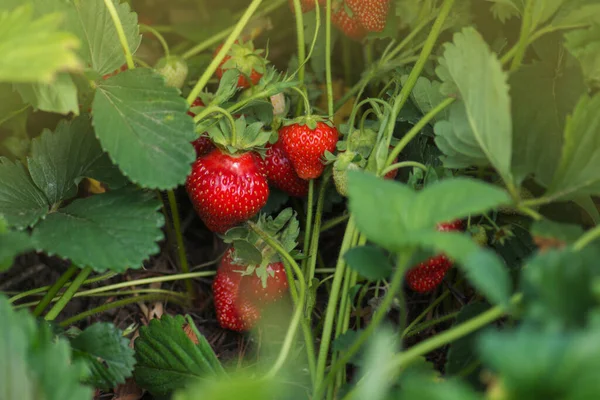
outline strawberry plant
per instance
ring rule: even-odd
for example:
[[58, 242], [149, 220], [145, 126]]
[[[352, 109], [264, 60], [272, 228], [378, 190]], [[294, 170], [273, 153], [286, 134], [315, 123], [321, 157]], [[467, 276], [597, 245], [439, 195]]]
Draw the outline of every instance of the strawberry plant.
[[600, 6], [596, 0], [324, 0], [178, 1], [158, 4], [149, 0], [0, 0], [0, 356], [0, 399], [273, 399], [598, 399], [600, 272], [600, 201]]

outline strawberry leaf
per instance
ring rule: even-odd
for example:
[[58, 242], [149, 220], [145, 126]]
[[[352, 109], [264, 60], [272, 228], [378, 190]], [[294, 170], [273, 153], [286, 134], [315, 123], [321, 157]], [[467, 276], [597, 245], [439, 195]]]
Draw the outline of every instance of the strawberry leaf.
[[56, 113], [66, 115], [70, 113], [77, 115], [79, 114], [79, 106], [77, 94], [77, 88], [71, 76], [66, 73], [59, 73], [51, 84], [47, 83], [24, 83], [14, 84], [16, 88], [24, 101], [30, 103], [34, 108], [43, 111]]
[[[510, 101], [507, 82], [507, 76], [495, 54], [490, 49], [479, 33], [472, 28], [466, 28], [454, 35], [454, 43], [446, 44], [444, 55], [440, 61], [442, 74], [438, 68], [437, 72], [445, 83], [456, 87], [456, 95], [462, 100], [451, 108], [450, 126], [446, 125], [445, 129], [436, 128], [436, 142], [444, 153], [449, 164], [470, 164], [481, 165], [483, 159], [487, 159], [496, 169], [505, 181], [511, 181], [512, 123], [510, 111]], [[443, 145], [440, 141], [448, 143], [452, 149], [447, 145]], [[455, 156], [458, 160], [454, 161]]]
[[34, 183], [26, 169], [19, 161], [13, 162], [5, 158], [0, 157], [0, 187], [0, 215], [4, 215], [9, 226], [13, 226], [19, 229], [25, 228], [34, 224], [49, 211], [49, 204], [44, 194]]
[[208, 379], [192, 383], [189, 387], [183, 388], [174, 394], [173, 400], [197, 400], [201, 399], [222, 400], [238, 399], [251, 400], [260, 400], [278, 398], [282, 396], [289, 395], [278, 381], [267, 378], [259, 379], [252, 375], [241, 373], [232, 376]]
[[16, 82], [41, 82], [50, 83], [59, 71], [72, 70], [77, 70], [81, 67], [74, 50], [79, 44], [78, 39], [70, 33], [58, 30], [62, 19], [60, 14], [50, 14], [33, 20], [33, 9], [31, 5], [25, 5], [10, 11], [0, 11], [0, 51], [2, 55], [0, 63], [0, 81]]
[[356, 247], [351, 249], [344, 254], [344, 258], [350, 268], [357, 272], [362, 276], [372, 281], [389, 278], [393, 268], [387, 255], [379, 248], [367, 245], [367, 246]]
[[94, 387], [107, 390], [125, 382], [125, 379], [131, 376], [135, 362], [133, 349], [129, 348], [129, 340], [123, 337], [121, 331], [116, 328], [113, 324], [107, 323], [97, 323], [88, 327], [80, 334], [71, 341], [75, 360], [80, 360], [88, 365], [89, 375], [86, 380]]
[[574, 57], [578, 59], [581, 65], [583, 73], [590, 87], [600, 87], [600, 25], [596, 25], [586, 30], [577, 30], [565, 34], [566, 41], [565, 46], [571, 53]]
[[140, 328], [140, 335], [135, 342], [135, 356], [137, 361], [134, 372], [136, 382], [155, 396], [163, 397], [178, 389], [182, 389], [189, 383], [197, 379], [203, 379], [211, 382], [224, 373], [222, 366], [203, 335], [196, 334], [199, 343], [195, 344], [184, 332], [183, 327], [186, 322], [182, 316], [172, 317], [166, 314], [159, 320], [153, 318], [148, 325]]
[[[438, 81], [431, 81], [424, 77], [419, 77], [412, 91], [411, 96], [416, 106], [420, 109], [423, 114], [426, 114], [447, 98], [441, 92], [441, 83]], [[448, 119], [449, 115], [448, 108], [435, 116], [434, 121]], [[401, 83], [404, 85], [409, 76], [404, 74], [401, 78]]]
[[[76, 12], [76, 17], [69, 20], [69, 27], [80, 39], [82, 43], [80, 51], [81, 56], [91, 68], [101, 75], [110, 73], [122, 66], [126, 61], [113, 20], [103, 0], [73, 1]], [[112, 0], [117, 12], [118, 17], [122, 25], [126, 40], [131, 52], [135, 53], [141, 42], [141, 37], [138, 26], [137, 15], [131, 11], [128, 3], [117, 0]]]
[[39, 399], [54, 400], [79, 400], [92, 398], [92, 389], [80, 384], [79, 380], [85, 370], [84, 365], [71, 359], [71, 351], [68, 343], [65, 339], [55, 338], [47, 324], [37, 325], [33, 317], [25, 311], [15, 312], [4, 295], [0, 294], [0, 318], [3, 322], [3, 327], [0, 331], [0, 356], [5, 362], [0, 363], [0, 399], [35, 400]]
[[159, 189], [169, 189], [183, 183], [191, 170], [191, 164], [195, 159], [195, 152], [191, 143], [196, 137], [192, 118], [187, 113], [188, 105], [175, 88], [166, 87], [163, 77], [148, 69], [137, 68], [116, 75], [100, 83], [93, 102], [93, 122], [97, 135], [103, 148], [126, 176], [134, 182], [144, 187]]
[[[121, 272], [129, 268], [140, 268], [144, 260], [160, 251], [157, 242], [163, 239], [163, 233], [160, 228], [164, 225], [164, 216], [158, 211], [160, 204], [155, 195], [130, 188], [124, 188], [82, 199], [75, 200], [73, 203], [50, 214], [36, 226], [33, 232], [33, 238], [38, 249], [69, 259], [77, 265], [90, 267], [97, 271], [104, 271], [108, 270]], [[77, 231], [77, 235], [69, 234]]]
[[15, 256], [26, 251], [33, 249], [33, 244], [30, 237], [27, 233], [8, 230], [8, 224], [2, 215], [0, 215], [0, 271], [8, 269], [12, 264]]
[[220, 80], [218, 88], [211, 102], [211, 105], [215, 104], [217, 105], [222, 104], [226, 102], [232, 98], [238, 90], [237, 85], [240, 73], [234, 69], [225, 71], [221, 79]]

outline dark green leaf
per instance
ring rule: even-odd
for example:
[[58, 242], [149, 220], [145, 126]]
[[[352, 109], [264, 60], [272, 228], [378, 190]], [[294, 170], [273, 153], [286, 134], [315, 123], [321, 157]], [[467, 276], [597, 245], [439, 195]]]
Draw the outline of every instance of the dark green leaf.
[[357, 272], [362, 276], [370, 280], [375, 281], [380, 279], [384, 279], [389, 277], [392, 270], [392, 266], [386, 254], [379, 248], [372, 246], [360, 246], [351, 249], [344, 254], [344, 258], [350, 268]]
[[8, 230], [8, 224], [2, 215], [0, 215], [0, 272], [7, 269], [11, 266], [15, 256], [26, 251], [33, 249], [33, 244], [30, 237], [27, 233]]
[[4, 216], [9, 226], [14, 226], [20, 229], [25, 228], [34, 224], [49, 211], [48, 201], [40, 189], [35, 185], [25, 167], [18, 160], [14, 163], [5, 158], [0, 157], [0, 187], [0, 215]]
[[233, 243], [235, 250], [236, 257], [240, 258], [244, 260], [245, 264], [254, 265], [260, 265], [262, 261], [262, 255], [260, 251], [252, 244], [245, 240], [234, 240]]
[[128, 178], [144, 187], [163, 189], [169, 189], [184, 182], [191, 169], [191, 164], [195, 158], [195, 152], [191, 143], [196, 137], [192, 118], [187, 113], [188, 105], [175, 88], [166, 87], [163, 78], [149, 69], [139, 68], [123, 72], [100, 83], [93, 102], [93, 121], [97, 135], [103, 148]]
[[[439, 81], [431, 81], [424, 77], [419, 77], [412, 91], [411, 96], [417, 106], [423, 114], [426, 114], [442, 102], [446, 97], [442, 95], [440, 90], [441, 84]], [[434, 121], [448, 119], [449, 115], [448, 108], [435, 116]], [[401, 77], [401, 83], [404, 84], [408, 78], [408, 74]]]
[[160, 251], [157, 242], [163, 238], [162, 227], [164, 223], [164, 216], [158, 211], [160, 203], [153, 192], [146, 193], [128, 187], [83, 199], [76, 200], [68, 206], [48, 215], [46, 219], [37, 225], [33, 232], [33, 238], [38, 249], [69, 259], [77, 265], [90, 267], [97, 271], [124, 271], [128, 268], [140, 268], [144, 260]]
[[71, 345], [74, 351], [74, 358], [82, 361], [86, 363], [90, 373], [86, 380], [94, 387], [107, 390], [125, 382], [125, 379], [131, 376], [135, 362], [133, 349], [129, 348], [129, 340], [121, 335], [123, 333], [110, 323], [97, 323], [88, 327], [80, 334], [71, 341]]
[[186, 322], [182, 316], [171, 317], [165, 314], [160, 320], [151, 320], [148, 326], [140, 328], [140, 336], [135, 342], [135, 354], [137, 363], [134, 372], [136, 382], [155, 396], [166, 396], [175, 390], [182, 389], [191, 382], [198, 379], [203, 379], [209, 382], [214, 382], [217, 376], [221, 375], [224, 371], [205, 338], [201, 334], [198, 338], [199, 344], [194, 344], [190, 338], [184, 333], [183, 327]]
[[0, 399], [37, 400], [41, 399], [50, 400], [79, 400], [92, 398], [92, 389], [81, 385], [79, 381], [85, 370], [84, 366], [78, 362], [73, 362], [68, 342], [60, 338], [54, 338], [49, 326], [45, 324], [37, 326], [35, 320], [27, 311], [15, 312], [5, 297], [0, 293], [0, 318], [2, 325], [0, 332], [0, 356], [3, 361], [0, 365]]

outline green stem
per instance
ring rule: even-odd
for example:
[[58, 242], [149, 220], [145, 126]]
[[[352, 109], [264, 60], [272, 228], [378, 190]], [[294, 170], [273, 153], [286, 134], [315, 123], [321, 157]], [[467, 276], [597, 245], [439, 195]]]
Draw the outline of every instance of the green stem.
[[426, 321], [413, 327], [413, 329], [409, 331], [403, 330], [407, 334], [403, 334], [403, 338], [407, 338], [412, 336], [423, 330], [436, 325], [443, 322], [456, 318], [459, 312], [457, 311], [429, 321]]
[[[388, 146], [390, 145], [394, 130], [397, 117], [402, 108], [408, 100], [409, 96], [413, 89], [432, 51], [441, 32], [444, 23], [453, 5], [455, 0], [444, 0], [437, 17], [433, 25], [417, 61], [414, 66], [398, 97], [400, 97], [394, 103], [393, 112], [388, 123], [387, 142]], [[388, 165], [392, 164], [395, 157], [388, 159]]]
[[162, 34], [152, 27], [148, 25], [142, 24], [140, 24], [140, 30], [141, 32], [146, 31], [152, 33], [157, 39], [160, 43], [162, 47], [164, 52], [164, 55], [167, 59], [170, 55], [170, 53], [168, 45]]
[[253, 0], [250, 4], [234, 28], [229, 35], [219, 52], [215, 56], [198, 81], [190, 93], [187, 98], [187, 102], [191, 105], [205, 87], [209, 80], [216, 70], [218, 66], [222, 61], [229, 50], [248, 22], [253, 14], [261, 3], [263, 0]]
[[113, 309], [122, 307], [130, 304], [147, 301], [166, 299], [172, 300], [173, 302], [180, 303], [177, 299], [170, 296], [166, 296], [161, 294], [149, 294], [147, 295], [135, 296], [104, 304], [98, 307], [85, 311], [59, 323], [60, 327], [65, 327], [88, 317]]
[[[392, 165], [394, 161], [411, 140], [418, 135], [425, 126], [439, 113], [455, 101], [455, 98], [447, 98], [439, 104], [420, 119], [418, 123], [416, 124], [405, 134], [394, 148], [388, 157], [386, 164], [388, 166]], [[396, 120], [395, 116], [390, 122], [391, 129], [390, 134], [393, 134], [393, 129], [394, 123], [392, 122]], [[393, 108], [396, 109], [396, 103]], [[407, 86], [402, 89], [404, 90]], [[401, 92], [400, 96], [402, 96]]]
[[573, 250], [579, 251], [581, 250], [595, 240], [600, 237], [600, 225], [591, 229], [586, 232], [577, 240], [573, 246]]
[[327, 191], [327, 186], [332, 173], [327, 172], [321, 180], [321, 185], [318, 198], [317, 203], [313, 226], [312, 225], [313, 231], [311, 237], [311, 245], [308, 254], [308, 273], [307, 282], [311, 282], [315, 274], [321, 228], [323, 210]]
[[299, 80], [302, 87], [304, 85], [306, 53], [304, 32], [303, 15], [302, 8], [300, 0], [293, 0], [293, 4], [295, 13], [296, 28], [297, 40], [297, 53], [299, 66], [298, 75]]
[[80, 271], [80, 272], [69, 287], [65, 291], [61, 297], [57, 302], [48, 312], [45, 317], [45, 320], [49, 321], [53, 321], [66, 306], [72, 298], [88, 276], [92, 271], [91, 267], [87, 267]]
[[403, 161], [405, 162], [400, 162], [392, 165], [384, 169], [381, 175], [384, 176], [393, 171], [401, 168], [410, 167], [415, 167], [420, 169], [426, 172], [427, 171], [427, 167], [423, 164], [415, 161]]
[[[314, 388], [315, 391], [322, 386], [331, 340], [336, 309], [339, 301], [340, 290], [345, 272], [346, 265], [343, 256], [350, 247], [354, 234], [356, 228], [354, 219], [352, 216], [348, 222], [339, 254], [335, 272], [327, 305], [325, 317], [317, 361], [316, 378]], [[313, 396], [316, 400], [321, 397]]]
[[395, 57], [426, 27], [433, 18], [434, 17], [424, 19], [406, 36], [404, 38], [392, 51], [383, 58], [382, 63], [387, 63]]
[[435, 299], [420, 315], [416, 318], [403, 330], [402, 337], [404, 338], [413, 328], [416, 325], [432, 310], [446, 298], [450, 294], [450, 290], [445, 290], [442, 295]]
[[338, 360], [330, 369], [326, 379], [317, 390], [317, 395], [313, 398], [320, 399], [325, 390], [327, 382], [330, 382], [335, 376], [358, 351], [362, 346], [374, 332], [386, 316], [396, 294], [401, 288], [402, 283], [406, 267], [411, 257], [411, 252], [407, 252], [399, 255], [398, 263], [387, 292], [377, 310], [374, 314], [370, 323], [354, 342], [350, 348], [342, 354]]
[[[173, 222], [173, 225], [176, 237], [179, 262], [182, 273], [189, 273], [189, 266], [182, 232], [178, 207], [173, 190], [168, 190], [167, 194], [168, 194], [169, 205]], [[186, 290], [191, 300], [194, 296], [194, 292], [192, 283], [189, 279], [185, 281]]]
[[66, 285], [69, 280], [78, 270], [76, 266], [72, 264], [49, 289], [45, 295], [39, 302], [37, 306], [33, 311], [33, 315], [37, 317], [41, 315], [42, 313], [54, 298], [59, 291]]
[[321, 225], [321, 232], [322, 233], [333, 228], [338, 225], [348, 220], [349, 218], [349, 214], [345, 214], [327, 221]]
[[325, 59], [326, 79], [327, 91], [327, 98], [328, 112], [329, 118], [333, 119], [334, 112], [333, 99], [332, 73], [331, 58], [331, 20], [332, 8], [331, 6], [332, 0], [326, 0], [326, 28], [325, 51], [326, 56]]
[[525, 8], [522, 19], [522, 22], [519, 40], [517, 46], [510, 70], [512, 72], [516, 71], [520, 66], [524, 58], [527, 47], [529, 43], [530, 33], [535, 27], [532, 26], [532, 16], [534, 4], [534, 0], [527, 0]]
[[314, 189], [314, 181], [312, 178], [309, 182], [307, 205], [306, 223], [305, 227], [303, 249], [304, 258], [302, 261], [302, 268], [304, 275], [308, 282], [310, 282], [310, 277], [308, 267], [308, 263], [310, 247], [311, 243], [311, 233], [313, 213]]
[[126, 35], [117, 11], [112, 1], [113, 0], [104, 0], [105, 5], [110, 15], [116, 30], [122, 48], [124, 52], [128, 68], [129, 69], [134, 69], [135, 67], [131, 51], [128, 44]]

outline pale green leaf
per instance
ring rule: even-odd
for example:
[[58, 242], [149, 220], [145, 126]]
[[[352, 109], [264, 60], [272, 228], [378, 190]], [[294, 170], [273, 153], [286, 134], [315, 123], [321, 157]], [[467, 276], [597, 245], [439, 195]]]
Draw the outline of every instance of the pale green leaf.
[[399, 339], [392, 329], [385, 327], [372, 335], [366, 347], [361, 366], [361, 372], [360, 383], [357, 387], [354, 398], [359, 399], [380, 400], [384, 400], [394, 383], [389, 368], [386, 368], [391, 361], [399, 346]]
[[133, 349], [129, 347], [129, 340], [121, 335], [123, 333], [110, 323], [97, 323], [88, 327], [78, 336], [71, 340], [71, 344], [74, 354], [74, 358], [82, 361], [86, 364], [89, 370], [89, 374], [86, 380], [94, 387], [107, 390], [125, 382], [125, 379], [131, 376], [135, 362]]
[[[71, 30], [76, 33], [82, 43], [80, 53], [83, 60], [93, 69], [101, 75], [112, 72], [122, 66], [126, 61], [114, 23], [106, 6], [104, 0], [87, 0], [83, 1], [74, 1], [77, 17], [69, 22]], [[135, 53], [141, 42], [136, 14], [132, 12], [128, 3], [117, 0], [111, 0], [116, 8], [119, 19], [123, 27], [128, 46], [132, 53]]]
[[82, 199], [76, 200], [68, 206], [48, 215], [33, 231], [33, 238], [38, 248], [52, 255], [56, 255], [70, 260], [77, 265], [90, 267], [99, 272], [108, 270], [121, 272], [129, 268], [139, 268], [148, 257], [159, 252], [158, 241], [163, 238], [162, 226], [165, 218], [159, 211], [160, 203], [154, 194], [128, 188], [124, 188]]
[[77, 95], [77, 88], [69, 74], [60, 72], [52, 83], [26, 83], [14, 84], [16, 88], [24, 101], [30, 103], [34, 108], [43, 111], [56, 113], [66, 115], [70, 113], [79, 114], [79, 107]]
[[372, 246], [361, 246], [350, 249], [343, 255], [346, 262], [350, 268], [357, 272], [362, 276], [370, 280], [375, 281], [381, 279], [385, 279], [389, 277], [393, 269], [387, 255], [379, 248]]
[[76, 196], [77, 190], [77, 185], [82, 178], [86, 176], [89, 168], [99, 159], [103, 156], [103, 152], [93, 133], [89, 116], [85, 115], [69, 122], [62, 120], [53, 133], [45, 129], [40, 137], [33, 140], [32, 144], [31, 155], [28, 159], [29, 170], [34, 183], [44, 192], [51, 205], [55, 206], [63, 200]]
[[520, 16], [523, 11], [523, 5], [521, 0], [487, 0], [488, 2], [492, 2], [491, 10], [494, 17], [504, 23], [509, 19], [516, 16]]
[[566, 41], [565, 46], [571, 53], [580, 62], [582, 70], [586, 80], [590, 86], [596, 87], [600, 87], [600, 24], [586, 30], [576, 30], [565, 34]]
[[76, 70], [80, 68], [79, 60], [73, 50], [78, 47], [79, 41], [71, 33], [59, 31], [61, 20], [61, 14], [50, 14], [34, 20], [31, 6], [26, 5], [11, 11], [0, 11], [0, 63], [0, 82], [40, 82], [51, 83], [57, 72], [68, 70]]
[[[512, 121], [510, 111], [510, 99], [508, 93], [507, 76], [495, 54], [490, 49], [479, 33], [474, 28], [466, 28], [455, 34], [453, 43], [446, 44], [443, 58], [439, 61], [447, 70], [452, 82], [456, 87], [465, 110], [465, 121], [460, 124], [460, 130], [454, 130], [454, 135], [459, 136], [464, 143], [477, 143], [478, 149], [477, 160], [485, 156], [489, 161], [506, 180], [512, 180], [510, 173], [512, 142]], [[462, 155], [462, 147], [458, 150]], [[456, 126], [457, 122], [452, 124]]]
[[[419, 77], [411, 93], [411, 96], [416, 106], [420, 109], [423, 114], [426, 114], [442, 102], [446, 97], [441, 92], [441, 83], [438, 81], [431, 81], [424, 77]], [[434, 117], [434, 121], [447, 119], [449, 115], [448, 109], [445, 109]], [[400, 82], [404, 85], [409, 75], [403, 75]]]
[[[204, 380], [200, 382], [192, 382], [187, 388], [177, 391], [173, 397], [173, 400], [230, 400], [234, 399], [255, 400], [260, 400], [281, 398], [284, 393], [279, 382], [271, 379], [258, 379], [254, 376], [248, 374], [238, 373], [237, 375], [226, 378]], [[285, 394], [289, 397], [289, 392]]]
[[19, 229], [25, 228], [34, 224], [49, 211], [49, 206], [48, 201], [42, 191], [35, 185], [26, 169], [19, 161], [13, 162], [5, 158], [0, 157], [0, 193], [0, 214], [4, 216], [9, 226], [13, 226]]
[[578, 195], [600, 195], [600, 170], [598, 166], [600, 162], [600, 111], [600, 94], [596, 94], [593, 98], [584, 94], [575, 109], [573, 115], [567, 119], [565, 130], [565, 140], [559, 165], [551, 185], [546, 195], [556, 199], [570, 199]]
[[79, 381], [84, 370], [83, 365], [71, 359], [71, 351], [66, 340], [54, 337], [48, 324], [44, 324], [37, 326], [34, 318], [26, 311], [15, 312], [4, 295], [0, 294], [0, 318], [2, 325], [0, 332], [0, 357], [3, 361], [0, 365], [0, 399], [37, 400], [79, 400], [92, 398], [92, 389], [81, 385]]
[[183, 183], [191, 170], [191, 164], [195, 159], [195, 152], [191, 142], [197, 137], [194, 131], [193, 119], [187, 114], [188, 105], [175, 88], [166, 87], [162, 77], [149, 69], [138, 68], [123, 72], [100, 83], [93, 102], [93, 122], [97, 136], [104, 150], [108, 152], [112, 160], [130, 180], [144, 187], [163, 189], [169, 189]]

